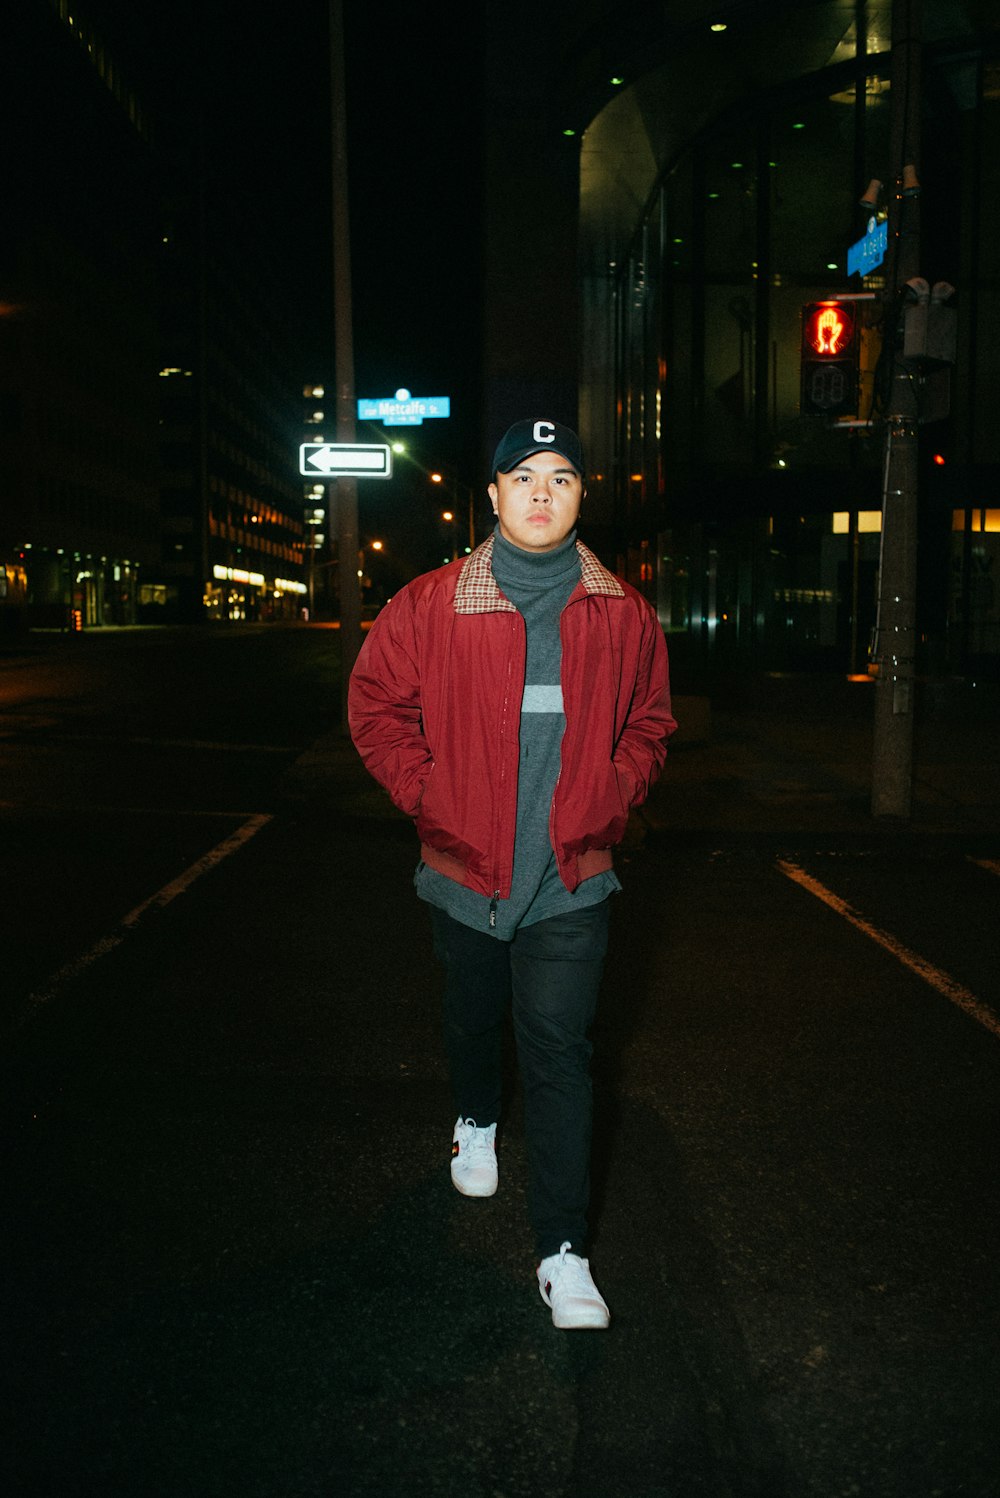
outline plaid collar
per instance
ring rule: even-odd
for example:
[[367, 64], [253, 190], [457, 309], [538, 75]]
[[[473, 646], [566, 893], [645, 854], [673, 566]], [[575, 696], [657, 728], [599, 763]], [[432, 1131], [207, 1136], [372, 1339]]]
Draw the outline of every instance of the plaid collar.
[[[481, 614], [500, 611], [517, 612], [515, 606], [501, 591], [492, 573], [492, 559], [494, 540], [492, 535], [469, 555], [461, 568], [456, 586], [454, 605], [455, 611], [460, 614]], [[575, 544], [580, 560], [582, 585], [587, 593], [623, 598], [626, 593], [619, 579], [604, 567], [593, 553], [578, 540]]]

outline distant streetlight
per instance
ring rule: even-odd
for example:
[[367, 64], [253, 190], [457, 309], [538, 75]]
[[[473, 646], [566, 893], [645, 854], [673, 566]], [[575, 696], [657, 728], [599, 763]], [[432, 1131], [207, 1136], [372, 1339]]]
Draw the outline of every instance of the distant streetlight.
[[[457, 500], [460, 490], [468, 496], [468, 510], [469, 544], [467, 550], [471, 552], [475, 547], [474, 495], [471, 487], [453, 478], [448, 481], [448, 486]], [[430, 481], [435, 484], [444, 485], [446, 481], [442, 473], [435, 471], [429, 474]], [[454, 520], [454, 512], [449, 510], [443, 514], [442, 518], [449, 522]], [[455, 553], [457, 556], [457, 539], [455, 545]]]
[[366, 566], [366, 551], [380, 553], [384, 551], [385, 545], [381, 539], [375, 539], [364, 543], [360, 546], [357, 553], [358, 563], [357, 574], [359, 581], [359, 607], [363, 609], [364, 604], [365, 590], [372, 588], [373, 580]]
[[451, 527], [451, 542], [452, 558], [453, 562], [457, 558], [458, 550], [457, 537], [454, 522], [454, 513], [450, 510], [446, 510], [442, 512], [442, 520]]

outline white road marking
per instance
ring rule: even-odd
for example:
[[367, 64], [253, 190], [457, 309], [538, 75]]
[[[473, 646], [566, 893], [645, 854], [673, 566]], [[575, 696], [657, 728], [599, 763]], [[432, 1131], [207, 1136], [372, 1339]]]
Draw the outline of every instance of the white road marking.
[[20, 1018], [21, 1024], [55, 996], [63, 987], [121, 944], [149, 910], [163, 908], [191, 886], [194, 881], [236, 851], [273, 818], [268, 814], [254, 814], [229, 836], [190, 866], [181, 874], [124, 916], [114, 931], [103, 937], [80, 956], [66, 963], [47, 980], [43, 987], [28, 996], [27, 1005]]
[[249, 753], [296, 755], [302, 751], [295, 746], [249, 743], [231, 743], [227, 742], [178, 739], [174, 740], [149, 737], [134, 737], [127, 740], [128, 743], [155, 747], [219, 751], [233, 753]]
[[221, 843], [204, 855], [179, 876], [138, 906], [121, 920], [121, 925], [126, 928], [133, 928], [149, 908], [161, 908], [185, 891], [200, 875], [214, 867], [240, 847], [272, 818], [268, 814], [260, 814], [252, 817]]
[[210, 808], [179, 808], [168, 806], [126, 806], [89, 801], [81, 804], [54, 802], [49, 800], [33, 801], [23, 799], [16, 801], [0, 800], [0, 810], [14, 810], [20, 812], [57, 812], [68, 815], [104, 816], [109, 815], [118, 816], [186, 818], [207, 818], [220, 821], [232, 820], [245, 821], [255, 815], [247, 810], [224, 811]]
[[127, 745], [173, 749], [187, 749], [241, 753], [297, 755], [302, 750], [294, 746], [251, 743], [236, 743], [190, 739], [168, 739], [150, 736], [134, 736], [126, 738], [106, 735], [77, 733], [67, 733], [52, 737], [61, 742], [94, 744]]
[[782, 873], [820, 900], [877, 943], [951, 1002], [995, 1035], [1000, 1037], [1000, 1019], [991, 1008], [948, 974], [909, 949], [890, 934], [877, 927], [792, 861], [778, 858], [777, 864]]

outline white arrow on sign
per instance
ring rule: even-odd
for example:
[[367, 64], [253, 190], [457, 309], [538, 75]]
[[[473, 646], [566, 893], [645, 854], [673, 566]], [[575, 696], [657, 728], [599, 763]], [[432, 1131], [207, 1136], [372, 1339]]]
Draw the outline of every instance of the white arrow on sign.
[[390, 478], [392, 469], [390, 446], [383, 444], [363, 444], [308, 443], [300, 445], [300, 473], [305, 476], [320, 474], [336, 477]]

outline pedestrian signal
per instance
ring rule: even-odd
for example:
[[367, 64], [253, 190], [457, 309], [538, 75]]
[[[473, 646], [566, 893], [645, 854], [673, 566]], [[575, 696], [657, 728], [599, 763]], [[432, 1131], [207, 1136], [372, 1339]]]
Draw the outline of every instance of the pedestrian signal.
[[802, 413], [835, 416], [857, 415], [858, 383], [860, 332], [854, 310], [849, 303], [828, 300], [806, 304], [802, 311], [800, 404]]

